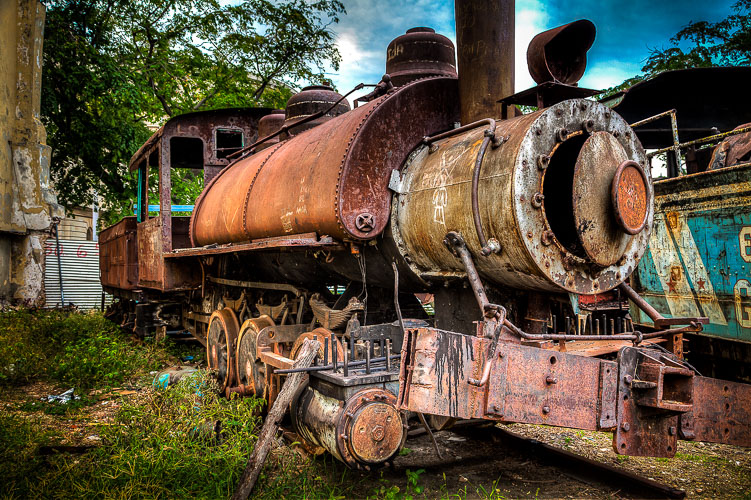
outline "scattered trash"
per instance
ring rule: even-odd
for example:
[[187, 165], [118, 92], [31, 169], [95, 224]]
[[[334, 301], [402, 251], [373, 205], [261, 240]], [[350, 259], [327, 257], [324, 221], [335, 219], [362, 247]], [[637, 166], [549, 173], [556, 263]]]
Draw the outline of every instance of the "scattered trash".
[[62, 404], [66, 404], [73, 400], [81, 399], [80, 397], [74, 394], [74, 388], [72, 388], [58, 395], [52, 395], [44, 396], [40, 398], [42, 401], [53, 402], [57, 402]]
[[169, 385], [173, 385], [184, 377], [193, 375], [199, 370], [193, 366], [182, 366], [171, 367], [156, 374], [152, 384], [154, 387], [159, 388], [166, 389]]
[[451, 436], [446, 439], [449, 441], [462, 442], [466, 441], [466, 438], [458, 436]]
[[461, 475], [459, 475], [459, 479], [458, 477], [459, 482], [468, 482], [469, 480], [465, 476]]
[[88, 441], [101, 441], [101, 437], [100, 437], [96, 435], [90, 435], [83, 440]]
[[194, 356], [190, 355], [188, 356], [186, 356], [180, 359], [185, 362], [189, 361], [193, 361], [194, 360]]

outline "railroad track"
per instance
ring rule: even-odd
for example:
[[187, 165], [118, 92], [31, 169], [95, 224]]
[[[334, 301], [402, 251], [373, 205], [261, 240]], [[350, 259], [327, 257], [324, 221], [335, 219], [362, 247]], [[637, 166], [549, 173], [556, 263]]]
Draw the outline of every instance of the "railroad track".
[[[414, 457], [410, 464], [396, 463], [397, 469], [405, 468], [409, 465], [424, 467], [437, 473], [446, 474], [443, 468], [470, 471], [477, 466], [483, 467], [484, 481], [495, 479], [490, 475], [495, 467], [497, 476], [535, 488], [555, 487], [554, 497], [561, 487], [569, 487], [560, 476], [565, 476], [569, 482], [582, 483], [603, 490], [608, 490], [622, 496], [638, 498], [685, 498], [686, 492], [618, 467], [588, 458], [513, 432], [505, 428], [493, 425], [483, 421], [460, 421], [452, 430], [435, 432], [435, 436], [444, 458], [439, 461], [424, 428], [416, 424], [410, 431], [406, 446], [414, 446], [416, 438], [422, 443], [423, 452], [421, 457]], [[467, 451], [458, 457], [450, 449], [452, 443], [456, 443], [459, 439], [464, 440], [453, 451]], [[495, 453], [488, 454], [486, 446], [494, 447]], [[508, 466], [512, 471], [503, 471]]]

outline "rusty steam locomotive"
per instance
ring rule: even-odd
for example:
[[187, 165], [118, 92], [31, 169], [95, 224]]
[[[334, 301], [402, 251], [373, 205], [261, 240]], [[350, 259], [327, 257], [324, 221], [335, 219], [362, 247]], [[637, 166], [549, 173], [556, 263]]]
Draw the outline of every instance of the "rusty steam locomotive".
[[[101, 232], [101, 278], [106, 290], [120, 298], [116, 311], [137, 330], [185, 328], [206, 345], [209, 362], [227, 395], [253, 395], [273, 401], [304, 339], [316, 337], [322, 346], [306, 386], [290, 406], [292, 428], [311, 448], [328, 451], [351, 467], [368, 467], [389, 461], [405, 443], [407, 414], [424, 414], [435, 428], [471, 418], [612, 430], [618, 454], [673, 456], [678, 438], [751, 445], [751, 386], [700, 377], [682, 361], [682, 333], [700, 330], [703, 318], [663, 318], [625, 284], [646, 250], [654, 215], [652, 182], [641, 144], [626, 121], [608, 107], [587, 98], [596, 92], [578, 87], [594, 37], [594, 25], [583, 20], [537, 35], [528, 49], [529, 69], [539, 86], [513, 94], [513, 2], [456, 1], [458, 73], [453, 42], [428, 28], [414, 28], [388, 45], [386, 76], [353, 108], [329, 87], [309, 87], [291, 98], [284, 112], [266, 109], [222, 110], [173, 118], [136, 153], [130, 165], [139, 175], [137, 214]], [[626, 317], [574, 327], [560, 315], [571, 294], [596, 294], [617, 288], [653, 318], [657, 331], [639, 332]], [[176, 168], [202, 169], [206, 185], [190, 217], [172, 216], [171, 173]], [[434, 315], [427, 314], [415, 294], [434, 295]], [[159, 195], [159, 214], [151, 216], [148, 207], [149, 192]], [[519, 105], [539, 108], [522, 115]]]

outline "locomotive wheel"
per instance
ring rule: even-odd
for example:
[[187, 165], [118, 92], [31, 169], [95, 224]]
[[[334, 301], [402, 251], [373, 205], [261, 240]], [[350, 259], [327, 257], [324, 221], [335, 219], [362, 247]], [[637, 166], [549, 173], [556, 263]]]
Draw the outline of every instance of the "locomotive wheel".
[[[322, 327], [319, 327], [312, 331], [301, 334], [295, 341], [292, 347], [289, 358], [296, 359], [298, 353], [306, 339], [313, 339], [317, 337], [317, 339], [320, 343], [318, 354], [319, 358], [322, 360], [324, 356], [324, 338], [330, 338], [332, 332]], [[335, 337], [336, 343], [337, 361], [343, 362], [343, 347], [339, 339]], [[331, 348], [329, 345], [329, 361], [331, 361]]]
[[220, 391], [224, 392], [234, 383], [235, 372], [234, 359], [239, 327], [235, 312], [228, 308], [215, 311], [210, 317], [207, 338], [207, 359], [209, 368], [216, 371], [217, 380], [220, 386]]
[[[264, 328], [275, 325], [272, 319], [265, 314], [257, 318], [252, 318], [245, 321], [240, 329], [237, 345], [237, 352], [235, 357], [237, 378], [239, 384], [243, 387], [246, 394], [252, 394], [260, 398], [266, 398], [268, 393], [265, 381], [265, 375], [266, 369], [265, 364], [261, 362], [257, 356], [257, 340], [260, 333]], [[278, 344], [272, 344], [274, 352], [278, 354]]]

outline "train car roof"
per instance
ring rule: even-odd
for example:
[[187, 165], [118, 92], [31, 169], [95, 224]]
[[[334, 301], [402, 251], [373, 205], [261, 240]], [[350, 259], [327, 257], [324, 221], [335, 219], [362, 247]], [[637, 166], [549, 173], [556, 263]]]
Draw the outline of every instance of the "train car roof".
[[274, 108], [250, 107], [242, 108], [228, 108], [186, 113], [171, 118], [148, 139], [131, 158], [129, 164], [129, 170], [134, 170], [140, 161], [146, 156], [150, 154], [153, 147], [161, 140], [163, 136], [186, 135], [186, 128], [195, 127], [199, 129], [189, 135], [195, 135], [208, 136], [216, 126], [223, 126], [232, 125], [233, 118], [258, 120], [262, 117], [273, 112]]
[[[731, 130], [741, 124], [751, 121], [751, 101], [747, 97], [749, 83], [751, 79], [751, 67], [713, 67], [668, 71], [664, 72], [601, 101], [611, 107], [630, 123], [638, 121], [675, 108], [680, 141], [688, 141]], [[673, 143], [669, 116], [635, 129], [645, 148], [659, 148]]]

